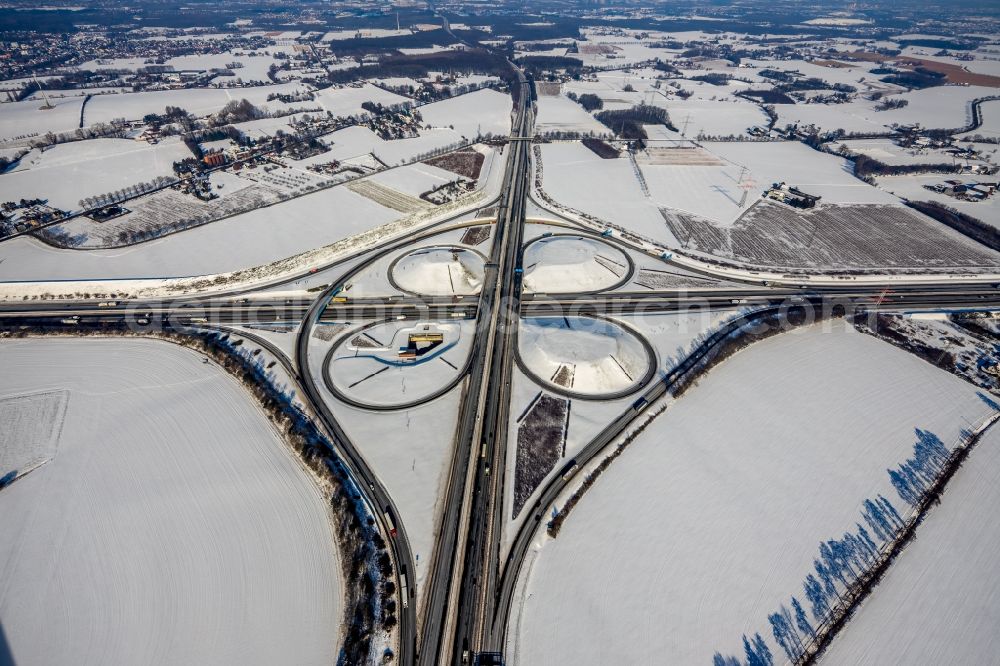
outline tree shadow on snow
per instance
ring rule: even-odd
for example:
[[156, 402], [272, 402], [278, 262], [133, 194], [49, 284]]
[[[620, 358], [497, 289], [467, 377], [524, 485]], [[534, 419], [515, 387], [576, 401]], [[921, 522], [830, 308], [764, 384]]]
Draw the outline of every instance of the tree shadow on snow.
[[0, 622], [0, 666], [14, 666], [15, 664], [14, 658], [9, 644], [7, 641], [2, 622]]

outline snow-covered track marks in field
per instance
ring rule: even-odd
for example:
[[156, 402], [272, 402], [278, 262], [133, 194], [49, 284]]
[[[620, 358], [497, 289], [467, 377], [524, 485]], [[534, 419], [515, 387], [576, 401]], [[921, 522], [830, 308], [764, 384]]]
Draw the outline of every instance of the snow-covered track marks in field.
[[428, 203], [416, 197], [411, 196], [369, 179], [364, 179], [347, 184], [348, 189], [369, 199], [383, 206], [405, 214], [415, 213], [430, 207]]

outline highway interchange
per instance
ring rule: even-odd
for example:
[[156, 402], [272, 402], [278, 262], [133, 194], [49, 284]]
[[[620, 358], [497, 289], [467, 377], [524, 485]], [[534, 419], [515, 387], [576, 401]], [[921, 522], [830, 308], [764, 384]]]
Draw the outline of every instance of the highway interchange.
[[[526, 79], [522, 78], [505, 158], [505, 180], [491, 223], [493, 232], [479, 295], [458, 297], [433, 297], [408, 294], [380, 297], [338, 298], [362, 270], [406, 247], [418, 247], [446, 230], [474, 224], [449, 218], [423, 233], [367, 251], [362, 261], [318, 267], [336, 277], [308, 296], [288, 296], [271, 291], [282, 282], [251, 289], [167, 299], [25, 301], [0, 303], [0, 327], [55, 327], [65, 331], [123, 324], [136, 331], [218, 329], [252, 340], [280, 362], [344, 460], [385, 536], [395, 529], [395, 537], [389, 539], [400, 596], [397, 658], [401, 664], [501, 663], [522, 561], [559, 496], [579, 481], [579, 470], [595, 459], [680, 378], [720, 344], [733, 329], [762, 313], [781, 317], [790, 308], [821, 310], [837, 305], [849, 309], [943, 309], [1000, 307], [1000, 297], [994, 283], [971, 275], [964, 279], [894, 281], [889, 291], [884, 284], [851, 282], [804, 287], [793, 280], [769, 285], [727, 277], [728, 286], [684, 290], [606, 291], [592, 293], [522, 294], [522, 266], [531, 178], [530, 151], [533, 118]], [[442, 395], [460, 383], [463, 395], [432, 555], [423, 589], [415, 588], [415, 557], [398, 507], [375, 469], [367, 463], [363, 448], [351, 440], [325, 399], [309, 357], [314, 326], [334, 322], [452, 319], [476, 320], [471, 352], [457, 379], [434, 395]], [[634, 314], [717, 309], [754, 310], [728, 322], [674, 368], [644, 379], [631, 406], [603, 429], [576, 455], [572, 466], [550, 476], [537, 492], [507, 551], [501, 549], [511, 386], [519, 320], [523, 317]], [[262, 337], [234, 326], [283, 323], [298, 325], [292, 358]], [[601, 237], [592, 230], [577, 227], [573, 233]], [[634, 249], [625, 240], [600, 239]]]

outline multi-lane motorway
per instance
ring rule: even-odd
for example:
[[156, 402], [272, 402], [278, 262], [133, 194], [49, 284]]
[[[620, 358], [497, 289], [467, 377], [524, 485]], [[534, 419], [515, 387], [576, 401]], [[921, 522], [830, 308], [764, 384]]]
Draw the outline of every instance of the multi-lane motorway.
[[[29, 301], [0, 303], [0, 326], [58, 326], [67, 329], [123, 324], [140, 331], [191, 326], [225, 328], [242, 324], [299, 323], [294, 358], [287, 358], [264, 339], [241, 329], [230, 329], [268, 349], [301, 387], [301, 395], [328, 434], [364, 496], [383, 534], [390, 533], [385, 514], [393, 515], [396, 537], [387, 539], [396, 567], [397, 585], [407, 573], [408, 586], [400, 591], [398, 660], [400, 664], [500, 663], [506, 637], [507, 621], [523, 559], [556, 498], [575, 481], [576, 474], [610, 445], [658, 398], [720, 343], [740, 318], [713, 334], [665, 377], [645, 386], [639, 399], [592, 440], [576, 457], [573, 472], [554, 475], [542, 488], [507, 552], [501, 552], [506, 467], [509, 394], [520, 317], [659, 313], [691, 309], [754, 308], [753, 317], [794, 307], [822, 311], [837, 303], [848, 309], [1000, 308], [1000, 290], [976, 277], [893, 283], [891, 291], [878, 284], [811, 285], [746, 283], [719, 288], [522, 295], [521, 272], [526, 208], [530, 189], [530, 139], [533, 121], [527, 83], [522, 77], [505, 164], [505, 182], [499, 198], [491, 247], [479, 296], [449, 297], [399, 296], [344, 299], [343, 292], [352, 276], [398, 250], [430, 240], [457, 217], [439, 222], [435, 229], [370, 250], [361, 263], [352, 263], [315, 297], [274, 296], [261, 289], [171, 300], [135, 299], [116, 301]], [[414, 556], [397, 506], [375, 472], [338, 422], [317, 383], [317, 369], [327, 363], [310, 362], [311, 328], [319, 323], [403, 319], [433, 320], [454, 318], [476, 319], [475, 335], [468, 361], [461, 370], [462, 400], [443, 506], [422, 591], [416, 589]]]
[[[489, 346], [481, 375], [480, 402], [473, 411], [469, 401], [462, 423], [474, 423], [471, 434], [465, 429], [460, 431], [460, 442], [479, 454], [475, 467], [469, 474], [471, 481], [468, 523], [462, 525], [465, 532], [464, 560], [453, 581], [459, 583], [458, 598], [450, 611], [458, 614], [451, 649], [452, 660], [460, 663], [474, 653], [482, 652], [499, 572], [500, 555], [499, 547], [502, 524], [509, 396], [522, 288], [522, 269], [523, 237], [530, 172], [528, 165], [532, 116], [524, 102], [528, 95], [526, 84], [521, 96], [522, 105], [512, 133], [520, 139], [511, 143], [513, 162], [508, 177], [509, 198], [498, 223], [503, 239], [495, 289], [496, 309], [493, 322], [488, 330]], [[442, 653], [440, 663], [447, 663], [448, 653]]]
[[[486, 491], [492, 462], [498, 454], [497, 435], [507, 429], [497, 427], [500, 417], [498, 378], [509, 361], [507, 332], [517, 319], [516, 298], [520, 291], [514, 277], [520, 254], [528, 173], [528, 141], [511, 141], [507, 156], [505, 182], [497, 225], [480, 295], [477, 317], [477, 329], [472, 351], [472, 362], [461, 406], [455, 452], [450, 470], [444, 511], [429, 575], [425, 617], [420, 651], [423, 663], [447, 663], [456, 649], [466, 651], [470, 628], [469, 603], [477, 596], [484, 528], [488, 523], [483, 518], [496, 494]], [[517, 109], [512, 131], [514, 136], [522, 136], [530, 129], [529, 94], [527, 83], [522, 77]]]
[[[787, 287], [732, 287], [724, 289], [691, 289], [581, 294], [523, 294], [518, 301], [520, 316], [555, 316], [596, 313], [642, 314], [676, 310], [712, 309], [799, 302], [818, 299], [884, 309], [986, 307], [995, 305], [999, 289], [988, 283], [960, 283], [944, 281], [938, 284], [896, 285], [887, 293], [882, 286], [811, 287], [807, 289]], [[145, 300], [121, 301], [112, 306], [99, 306], [95, 301], [72, 301], [0, 303], [0, 319], [8, 323], [50, 322], [54, 319], [80, 318], [80, 324], [95, 322], [129, 322], [142, 329], [143, 321], [169, 320], [177, 324], [204, 323], [221, 324], [298, 323], [316, 305], [316, 298], [292, 299], [262, 296], [244, 299], [208, 298], [195, 301]], [[318, 314], [318, 321], [333, 322], [394, 318], [421, 319], [476, 318], [481, 306], [476, 296], [447, 297], [396, 296], [351, 299], [340, 303], [326, 303]]]

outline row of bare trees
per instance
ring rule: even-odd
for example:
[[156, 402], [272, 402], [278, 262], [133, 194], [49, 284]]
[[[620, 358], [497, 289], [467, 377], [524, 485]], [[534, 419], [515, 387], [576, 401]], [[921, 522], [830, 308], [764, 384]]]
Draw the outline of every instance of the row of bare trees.
[[173, 183], [175, 179], [165, 176], [157, 176], [150, 182], [140, 182], [115, 191], [81, 199], [78, 203], [82, 210], [90, 210], [104, 207], [125, 201], [131, 198], [163, 188]]

